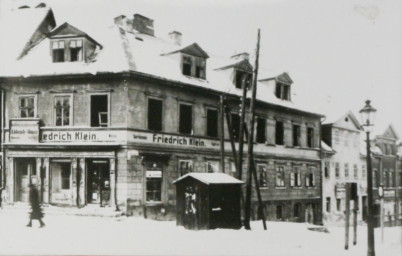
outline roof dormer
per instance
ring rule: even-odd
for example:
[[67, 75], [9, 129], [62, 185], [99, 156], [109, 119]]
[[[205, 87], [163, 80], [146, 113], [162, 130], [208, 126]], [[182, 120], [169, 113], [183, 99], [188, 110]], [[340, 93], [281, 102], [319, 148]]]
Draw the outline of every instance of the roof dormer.
[[49, 33], [51, 56], [52, 54], [52, 60], [54, 63], [67, 62], [88, 62], [91, 58], [98, 46], [102, 50], [102, 46], [87, 34], [80, 30], [67, 23], [65, 23]]
[[280, 99], [290, 101], [291, 99], [291, 85], [293, 82], [289, 75], [285, 72], [280, 75], [276, 77], [275, 78], [275, 96]]
[[243, 81], [248, 89], [252, 88], [251, 87], [252, 79], [252, 74], [253, 68], [248, 59], [250, 54], [246, 53], [241, 53], [234, 55], [230, 58], [235, 60], [235, 62], [220, 68], [216, 69], [217, 70], [224, 70], [233, 69], [233, 84], [234, 84], [236, 88], [241, 89]]

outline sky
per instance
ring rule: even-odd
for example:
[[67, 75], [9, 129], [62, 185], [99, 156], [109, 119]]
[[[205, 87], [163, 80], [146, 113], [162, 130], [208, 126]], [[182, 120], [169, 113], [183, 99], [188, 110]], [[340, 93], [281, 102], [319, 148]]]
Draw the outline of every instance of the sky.
[[[382, 134], [390, 123], [402, 139], [402, 1], [398, 0], [260, 0], [234, 0], [230, 1], [216, 0], [171, 1], [141, 0], [41, 0], [0, 0], [0, 12], [23, 5], [34, 6], [43, 1], [53, 9], [58, 26], [66, 21], [89, 34], [93, 26], [112, 24], [114, 17], [123, 14], [129, 17], [138, 13], [153, 19], [156, 36], [166, 39], [169, 32], [175, 30], [183, 33], [183, 45], [196, 42], [205, 50], [212, 53], [229, 56], [244, 51], [249, 52], [254, 60], [257, 38], [257, 30], [261, 29], [261, 41], [259, 78], [264, 78], [284, 72], [288, 72], [294, 82], [292, 90], [295, 95], [293, 99], [327, 116], [326, 122], [334, 121], [350, 110], [359, 118], [359, 111], [364, 105], [365, 99], [371, 99], [373, 107], [377, 109], [375, 134]], [[98, 14], [94, 20], [88, 20], [87, 12], [94, 12]]]

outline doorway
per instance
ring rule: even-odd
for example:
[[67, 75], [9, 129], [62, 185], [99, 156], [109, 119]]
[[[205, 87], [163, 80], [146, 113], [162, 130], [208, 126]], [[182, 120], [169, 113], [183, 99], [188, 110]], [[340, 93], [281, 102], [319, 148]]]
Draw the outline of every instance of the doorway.
[[16, 174], [15, 180], [16, 184], [15, 191], [16, 201], [25, 202], [29, 202], [29, 184], [32, 183], [38, 186], [39, 180], [38, 173], [36, 169], [36, 158], [15, 158], [15, 176]]
[[101, 206], [110, 205], [110, 178], [109, 161], [104, 159], [89, 159], [87, 163], [87, 202], [90, 204], [100, 204]]

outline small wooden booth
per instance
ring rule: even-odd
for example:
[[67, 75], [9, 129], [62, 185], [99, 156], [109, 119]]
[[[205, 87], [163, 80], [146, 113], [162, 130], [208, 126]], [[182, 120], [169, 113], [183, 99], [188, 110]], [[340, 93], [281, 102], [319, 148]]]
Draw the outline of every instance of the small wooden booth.
[[241, 210], [240, 206], [241, 186], [244, 182], [234, 178], [232, 176], [222, 173], [189, 173], [172, 182], [176, 185], [176, 224], [192, 230], [206, 229], [225, 228], [237, 229], [241, 228]]

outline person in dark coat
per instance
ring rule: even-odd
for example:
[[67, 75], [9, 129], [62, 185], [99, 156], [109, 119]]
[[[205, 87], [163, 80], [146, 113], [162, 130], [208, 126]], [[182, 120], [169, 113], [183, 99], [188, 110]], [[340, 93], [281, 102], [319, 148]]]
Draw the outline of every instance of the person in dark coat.
[[31, 207], [30, 220], [28, 224], [27, 223], [27, 227], [32, 227], [32, 221], [33, 219], [37, 219], [39, 221], [40, 225], [40, 227], [44, 227], [45, 225], [46, 224], [42, 221], [43, 215], [43, 214], [39, 201], [39, 194], [38, 190], [35, 185], [31, 184], [29, 185], [30, 191], [29, 196]]

